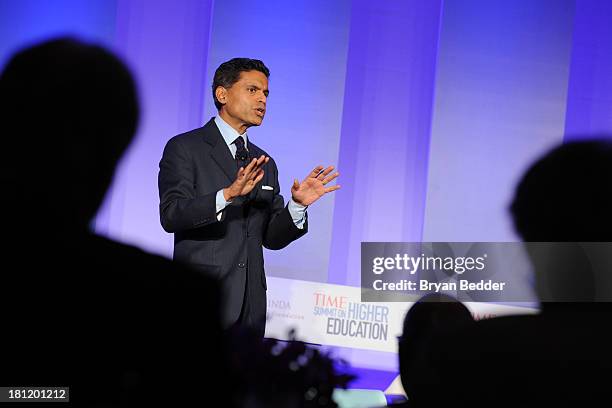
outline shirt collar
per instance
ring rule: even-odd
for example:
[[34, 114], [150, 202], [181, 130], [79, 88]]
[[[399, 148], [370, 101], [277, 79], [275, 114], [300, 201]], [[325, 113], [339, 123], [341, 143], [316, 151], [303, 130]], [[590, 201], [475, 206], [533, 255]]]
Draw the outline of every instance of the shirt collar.
[[214, 119], [215, 123], [217, 126], [224, 140], [228, 147], [232, 145], [232, 144], [239, 136], [243, 138], [245, 144], [245, 148], [249, 149], [248, 148], [248, 141], [247, 132], [245, 132], [241, 135], [221, 118], [218, 114]]

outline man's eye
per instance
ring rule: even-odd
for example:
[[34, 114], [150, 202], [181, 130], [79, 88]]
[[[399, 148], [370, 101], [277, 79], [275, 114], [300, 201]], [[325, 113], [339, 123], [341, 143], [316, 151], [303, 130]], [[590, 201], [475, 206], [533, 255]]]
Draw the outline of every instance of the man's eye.
[[255, 93], [256, 91], [256, 89], [254, 88], [248, 88], [248, 91], [251, 93]]

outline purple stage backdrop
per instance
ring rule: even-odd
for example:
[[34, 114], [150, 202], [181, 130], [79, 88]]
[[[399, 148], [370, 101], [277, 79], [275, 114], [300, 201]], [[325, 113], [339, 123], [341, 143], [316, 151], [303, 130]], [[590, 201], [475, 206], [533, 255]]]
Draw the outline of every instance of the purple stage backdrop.
[[[0, 64], [4, 64], [12, 52], [30, 43], [67, 33], [106, 45], [123, 57], [137, 76], [143, 112], [137, 137], [122, 161], [111, 190], [92, 225], [98, 233], [170, 257], [173, 237], [163, 231], [159, 223], [157, 183], [158, 164], [165, 142], [174, 135], [202, 125], [214, 114], [210, 85], [215, 68], [230, 57], [244, 56], [262, 59], [271, 68], [269, 110], [262, 127], [249, 130], [249, 137], [269, 152], [278, 162], [282, 192], [287, 199], [292, 179], [304, 177], [316, 164], [338, 165], [342, 189], [309, 208], [310, 233], [282, 251], [266, 252], [266, 271], [272, 276], [358, 286], [361, 241], [517, 241], [509, 221], [507, 208], [514, 186], [527, 164], [554, 144], [592, 132], [612, 132], [612, 3], [594, 0], [406, 0], [402, 1], [320, 0], [254, 2], [245, 0], [92, 0], [86, 1], [0, 0]], [[364, 353], [353, 358], [375, 368], [394, 366], [395, 358]]]

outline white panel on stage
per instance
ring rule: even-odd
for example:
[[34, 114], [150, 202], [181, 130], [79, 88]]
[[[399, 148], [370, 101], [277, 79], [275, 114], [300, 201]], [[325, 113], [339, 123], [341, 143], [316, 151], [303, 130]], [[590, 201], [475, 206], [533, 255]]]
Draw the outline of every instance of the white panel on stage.
[[[401, 335], [403, 320], [406, 312], [413, 303], [407, 302], [361, 302], [361, 288], [354, 287], [296, 280], [272, 277], [268, 277], [268, 321], [266, 327], [266, 337], [287, 340], [291, 329], [295, 329], [297, 340], [318, 344], [395, 353], [397, 349], [397, 336]], [[475, 302], [464, 303], [477, 319], [508, 315], [535, 313], [537, 309], [531, 308]]]

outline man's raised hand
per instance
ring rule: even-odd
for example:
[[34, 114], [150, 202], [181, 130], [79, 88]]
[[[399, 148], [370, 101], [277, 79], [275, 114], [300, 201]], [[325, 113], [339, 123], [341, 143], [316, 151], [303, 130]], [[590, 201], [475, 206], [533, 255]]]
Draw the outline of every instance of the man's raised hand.
[[293, 200], [297, 203], [306, 206], [310, 205], [316, 201], [325, 194], [339, 189], [341, 185], [336, 185], [328, 187], [325, 186], [339, 176], [339, 172], [329, 175], [334, 170], [334, 166], [330, 166], [324, 169], [324, 166], [317, 166], [301, 183], [295, 178], [291, 191]]
[[253, 158], [249, 164], [245, 167], [241, 167], [238, 171], [235, 181], [228, 187], [223, 190], [223, 194], [226, 201], [230, 202], [237, 197], [249, 194], [258, 182], [263, 178], [264, 172], [262, 167], [269, 161], [269, 157], [262, 155], [257, 159]]

